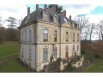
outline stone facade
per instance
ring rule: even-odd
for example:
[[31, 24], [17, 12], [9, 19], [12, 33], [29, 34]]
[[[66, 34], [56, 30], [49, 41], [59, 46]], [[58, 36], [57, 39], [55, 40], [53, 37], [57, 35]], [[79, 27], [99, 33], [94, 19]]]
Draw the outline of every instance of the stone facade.
[[[38, 18], [32, 22], [29, 22], [30, 18], [31, 17], [27, 18], [29, 17], [24, 18], [24, 19], [20, 27], [19, 26], [20, 32], [20, 59], [25, 63], [29, 65], [32, 69], [36, 69], [38, 71], [42, 70], [44, 67], [44, 65], [47, 65], [50, 61], [51, 56], [53, 56], [53, 59], [56, 60], [58, 58], [64, 59], [66, 58], [70, 58], [76, 55], [81, 55], [80, 46], [80, 32], [78, 28], [78, 25], [73, 21], [68, 19], [62, 23], [62, 20], [60, 23], [59, 20], [60, 16], [54, 14], [52, 18], [53, 18], [53, 20], [51, 23], [50, 20], [48, 18], [48, 11], [44, 11], [42, 11], [42, 17], [40, 18], [36, 17]], [[47, 40], [44, 40], [44, 38], [47, 38]], [[44, 33], [47, 33], [45, 36]], [[47, 51], [45, 54], [44, 51]], [[38, 6], [37, 9], [38, 11]], [[46, 5], [45, 8], [46, 9]], [[29, 14], [28, 16], [30, 16]], [[55, 32], [56, 30], [56, 34]]]

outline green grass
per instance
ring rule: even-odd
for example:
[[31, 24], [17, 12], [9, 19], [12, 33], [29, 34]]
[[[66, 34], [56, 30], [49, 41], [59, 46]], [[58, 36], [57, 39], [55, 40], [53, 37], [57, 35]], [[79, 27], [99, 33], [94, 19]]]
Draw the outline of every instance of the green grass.
[[89, 53], [86, 53], [85, 56], [89, 58], [93, 61], [93, 64], [84, 71], [87, 72], [103, 72], [103, 58], [95, 58], [94, 54], [92, 53], [93, 54]]
[[5, 42], [1, 44], [0, 45], [0, 58], [3, 57], [5, 57], [18, 53], [19, 49], [19, 44], [16, 42], [12, 42], [8, 41], [10, 42]]
[[14, 42], [10, 41], [9, 42], [5, 42], [1, 44], [0, 45], [0, 72], [27, 72], [27, 68], [24, 67], [17, 59], [19, 51], [19, 46], [18, 42]]
[[89, 67], [86, 71], [87, 72], [103, 72], [103, 60], [101, 59], [96, 59], [97, 61], [93, 64], [91, 64], [93, 65]]

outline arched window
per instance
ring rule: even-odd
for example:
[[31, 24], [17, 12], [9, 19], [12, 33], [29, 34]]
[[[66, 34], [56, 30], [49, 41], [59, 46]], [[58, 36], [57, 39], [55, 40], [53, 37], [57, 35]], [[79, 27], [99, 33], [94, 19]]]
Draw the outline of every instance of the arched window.
[[69, 52], [68, 44], [65, 49], [66, 53], [65, 54], [66, 59], [68, 56], [68, 50]]
[[75, 33], [73, 33], [73, 42], [75, 42]]
[[57, 41], [57, 30], [55, 30], [54, 33], [54, 41]]
[[66, 41], [70, 40], [69, 39], [69, 35], [67, 31], [66, 33]]
[[72, 57], [73, 56], [77, 55], [76, 54], [75, 49], [75, 45], [73, 45]]

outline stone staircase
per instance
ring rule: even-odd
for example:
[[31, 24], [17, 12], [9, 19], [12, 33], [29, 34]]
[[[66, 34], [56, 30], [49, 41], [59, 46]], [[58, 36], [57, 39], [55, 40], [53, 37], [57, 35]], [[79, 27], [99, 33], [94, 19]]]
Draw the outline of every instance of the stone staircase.
[[60, 68], [60, 60], [58, 58], [57, 60], [49, 63], [46, 69], [46, 72], [60, 72], [61, 71]]

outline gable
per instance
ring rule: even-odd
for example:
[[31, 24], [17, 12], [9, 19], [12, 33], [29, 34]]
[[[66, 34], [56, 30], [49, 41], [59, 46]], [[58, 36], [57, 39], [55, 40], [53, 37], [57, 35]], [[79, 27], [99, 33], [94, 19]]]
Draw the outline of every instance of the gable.
[[63, 27], [72, 28], [72, 24], [69, 22], [67, 22], [61, 25]]

